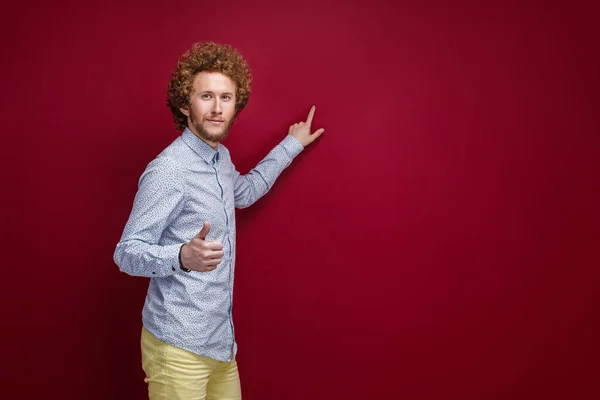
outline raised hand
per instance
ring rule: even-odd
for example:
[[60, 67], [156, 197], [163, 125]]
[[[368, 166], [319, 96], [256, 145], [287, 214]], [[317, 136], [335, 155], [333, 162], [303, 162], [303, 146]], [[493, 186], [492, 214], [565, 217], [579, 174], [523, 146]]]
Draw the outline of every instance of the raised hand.
[[181, 262], [183, 267], [192, 270], [200, 272], [208, 272], [214, 270], [222, 260], [224, 253], [222, 243], [215, 241], [206, 241], [206, 237], [210, 230], [210, 223], [205, 221], [200, 232], [181, 248]]
[[299, 140], [301, 144], [305, 147], [311, 143], [319, 137], [324, 132], [323, 128], [319, 129], [311, 134], [311, 126], [315, 111], [316, 106], [312, 106], [309, 113], [306, 121], [294, 124], [289, 128], [289, 134]]

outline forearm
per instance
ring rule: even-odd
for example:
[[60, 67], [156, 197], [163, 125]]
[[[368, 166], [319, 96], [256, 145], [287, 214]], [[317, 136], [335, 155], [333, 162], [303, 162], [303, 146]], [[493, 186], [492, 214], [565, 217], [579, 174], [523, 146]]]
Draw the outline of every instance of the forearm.
[[153, 245], [137, 239], [129, 239], [118, 242], [114, 255], [114, 260], [121, 271], [133, 276], [150, 277], [165, 277], [175, 274], [179, 269], [179, 252], [182, 244], [166, 245]]
[[298, 140], [288, 135], [284, 140], [280, 143], [253, 169], [248, 174], [238, 176], [235, 183], [236, 207], [241, 208], [247, 207], [255, 202], [270, 190], [276, 180], [283, 170], [289, 166], [293, 160], [303, 149], [303, 147]]

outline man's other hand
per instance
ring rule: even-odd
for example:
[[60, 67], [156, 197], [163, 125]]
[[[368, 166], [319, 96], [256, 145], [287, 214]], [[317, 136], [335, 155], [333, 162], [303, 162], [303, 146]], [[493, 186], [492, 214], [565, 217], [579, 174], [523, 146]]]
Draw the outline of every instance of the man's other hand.
[[324, 132], [323, 128], [319, 129], [311, 134], [311, 126], [315, 111], [315, 106], [313, 105], [310, 110], [307, 120], [304, 122], [297, 123], [289, 127], [289, 134], [299, 140], [301, 144], [305, 147], [311, 143], [319, 137]]

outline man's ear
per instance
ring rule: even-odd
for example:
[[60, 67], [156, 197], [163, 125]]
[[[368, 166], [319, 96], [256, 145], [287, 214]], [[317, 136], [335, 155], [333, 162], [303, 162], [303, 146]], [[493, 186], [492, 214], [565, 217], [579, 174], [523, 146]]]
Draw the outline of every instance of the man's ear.
[[189, 117], [190, 114], [189, 109], [186, 105], [185, 107], [179, 108], [179, 109], [185, 116]]

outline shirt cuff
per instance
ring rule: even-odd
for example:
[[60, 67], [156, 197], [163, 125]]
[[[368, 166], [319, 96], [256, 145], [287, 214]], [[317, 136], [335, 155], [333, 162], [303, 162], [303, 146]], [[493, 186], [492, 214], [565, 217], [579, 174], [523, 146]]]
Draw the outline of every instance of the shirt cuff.
[[292, 158], [296, 157], [304, 148], [300, 141], [294, 137], [288, 134], [280, 143], [280, 144], [285, 150], [288, 155]]
[[178, 272], [185, 272], [180, 269], [179, 258], [179, 253], [181, 244], [176, 244], [174, 245], [169, 245], [163, 246], [162, 251], [162, 269], [159, 273], [158, 270], [156, 276], [169, 276], [174, 274]]

